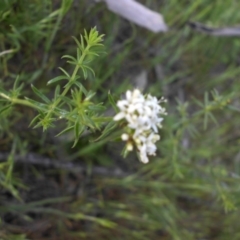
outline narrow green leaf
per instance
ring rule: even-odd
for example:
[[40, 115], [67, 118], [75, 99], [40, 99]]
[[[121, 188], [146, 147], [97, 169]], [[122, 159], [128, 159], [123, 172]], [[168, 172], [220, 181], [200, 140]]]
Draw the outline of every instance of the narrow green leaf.
[[90, 45], [89, 38], [91, 36], [92, 30], [91, 28], [89, 35], [89, 37], [86, 30], [84, 28], [84, 37], [88, 45]]
[[92, 97], [96, 95], [96, 93], [95, 92], [89, 91], [86, 96], [86, 99], [85, 100], [87, 101], [91, 99]]
[[84, 77], [84, 79], [87, 79], [87, 72], [84, 65], [79, 66], [81, 67]]
[[75, 139], [78, 139], [79, 135], [78, 137], [79, 129], [80, 125], [78, 119], [75, 123], [74, 129]]
[[73, 100], [68, 97], [64, 96], [60, 96], [61, 99], [66, 103], [70, 105], [72, 105], [73, 102], [71, 101]]
[[93, 121], [96, 123], [104, 123], [108, 122], [112, 120], [112, 117], [105, 117], [99, 116], [101, 117], [92, 117]]
[[65, 15], [68, 11], [70, 8], [72, 4], [73, 0], [63, 0], [62, 4], [62, 8], [61, 11], [62, 9], [62, 14]]
[[218, 125], [218, 123], [216, 119], [212, 113], [209, 113], [209, 116], [216, 125]]
[[105, 109], [107, 108], [101, 105], [89, 105], [88, 108], [90, 110], [95, 111], [95, 112], [107, 110]]
[[196, 103], [196, 104], [200, 105], [199, 106], [204, 108], [204, 104], [200, 102], [200, 101], [193, 97], [193, 99]]
[[79, 88], [81, 89], [79, 90], [83, 92], [85, 97], [86, 97], [88, 93], [84, 86], [79, 82], [76, 82], [75, 80], [74, 84], [78, 86]]
[[[79, 49], [82, 49], [82, 45], [81, 47], [82, 42], [81, 41], [81, 45], [77, 38], [73, 36], [72, 38], [73, 38], [77, 45]], [[83, 38], [81, 36], [80, 34], [80, 38]], [[84, 44], [83, 47], [84, 49]]]
[[56, 82], [63, 80], [69, 80], [69, 77], [63, 76], [64, 75], [60, 76], [59, 76], [52, 79], [47, 82], [47, 85], [49, 85]]
[[23, 86], [23, 84], [21, 84], [18, 88], [18, 86], [20, 79], [19, 75], [18, 75], [14, 83], [13, 88], [14, 91], [18, 89], [21, 90]]
[[118, 112], [119, 111], [115, 101], [109, 91], [108, 93], [108, 99], [112, 107], [114, 108], [115, 112]]
[[[34, 127], [33, 125], [33, 129], [34, 129], [38, 128], [43, 127], [41, 120], [40, 122], [38, 122]], [[43, 131], [44, 133], [44, 130]]]
[[88, 71], [92, 72], [92, 73], [95, 78], [95, 73], [93, 69], [92, 68], [85, 65], [84, 64], [85, 69], [90, 70]]
[[205, 112], [204, 117], [204, 130], [206, 130], [208, 122], [208, 114], [209, 113]]
[[59, 67], [59, 68], [68, 78], [68, 79], [72, 78], [70, 76], [63, 68]]
[[1, 114], [5, 111], [9, 109], [12, 105], [8, 105], [0, 109], [0, 114]]
[[84, 40], [81, 34], [80, 37], [81, 44], [79, 48], [82, 52], [83, 51], [85, 47]]
[[83, 132], [85, 128], [82, 124], [82, 126], [80, 126], [79, 122], [77, 125], [78, 125], [77, 130], [75, 130], [75, 140], [73, 145], [72, 148], [74, 148], [78, 142], [80, 137]]
[[72, 61], [68, 61], [66, 62], [72, 65], [77, 65], [78, 64], [76, 60], [76, 62]]
[[65, 55], [63, 56], [62, 57], [62, 58], [66, 58], [72, 60], [72, 61], [77, 63], [77, 59], [69, 55]]
[[81, 51], [78, 47], [77, 49], [77, 61], [79, 62], [81, 57], [81, 53], [79, 52]]
[[102, 132], [102, 133], [98, 138], [91, 141], [91, 142], [95, 142], [101, 140], [116, 128], [117, 125], [116, 122], [112, 121], [110, 121]]
[[35, 116], [31, 122], [30, 121], [29, 127], [30, 127], [36, 123], [38, 121], [41, 116], [39, 113], [36, 117]]
[[206, 106], [208, 105], [209, 101], [209, 99], [208, 92], [205, 92], [204, 97], [204, 102]]
[[32, 85], [31, 86], [32, 88], [36, 95], [37, 95], [45, 102], [49, 104], [50, 103], [52, 102], [42, 93], [36, 88]]
[[82, 117], [84, 121], [85, 124], [92, 129], [95, 129], [97, 127], [95, 123], [91, 118], [91, 117], [86, 116], [88, 115], [83, 115]]
[[74, 126], [72, 126], [65, 128], [65, 129], [56, 135], [57, 136], [59, 136], [74, 129]]
[[26, 97], [24, 98], [27, 100], [37, 108], [38, 110], [45, 111], [47, 110], [47, 105], [46, 104], [35, 101]]
[[60, 87], [58, 84], [57, 86], [54, 93], [54, 100], [55, 100], [59, 97], [60, 93]]

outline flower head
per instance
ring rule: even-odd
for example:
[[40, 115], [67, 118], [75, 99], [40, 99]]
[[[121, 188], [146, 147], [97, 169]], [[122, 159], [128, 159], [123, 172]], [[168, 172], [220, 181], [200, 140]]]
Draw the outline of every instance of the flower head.
[[[117, 105], [120, 111], [114, 118], [115, 121], [125, 120], [127, 124], [126, 130], [127, 132], [122, 135], [122, 140], [127, 142], [127, 146], [131, 146], [135, 145], [139, 152], [140, 160], [144, 163], [148, 163], [148, 155], [155, 155], [156, 149], [155, 142], [159, 140], [158, 129], [162, 127], [161, 123], [164, 119], [160, 116], [167, 114], [164, 108], [159, 104], [167, 101], [163, 98], [159, 100], [149, 94], [145, 96], [137, 89], [126, 92], [126, 99], [117, 101]], [[126, 149], [132, 149], [131, 147]]]

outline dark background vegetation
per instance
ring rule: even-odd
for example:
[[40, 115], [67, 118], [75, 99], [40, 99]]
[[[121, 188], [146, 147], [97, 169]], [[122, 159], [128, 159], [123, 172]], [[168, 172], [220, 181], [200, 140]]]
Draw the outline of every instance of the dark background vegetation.
[[[155, 34], [136, 26], [108, 11], [104, 3], [84, 0], [64, 1], [70, 3], [63, 12], [61, 0], [0, 0], [0, 53], [11, 48], [11, 52], [0, 56], [0, 87], [10, 90], [17, 76], [25, 84], [22, 95], [34, 98], [30, 85], [34, 84], [50, 97], [55, 87], [45, 86], [48, 80], [60, 74], [58, 67], [63, 67], [71, 72], [71, 67], [60, 57], [66, 54], [75, 55], [76, 45], [72, 38], [95, 26], [101, 34], [105, 34], [104, 41], [106, 54], [101, 56], [93, 65], [97, 78], [90, 78], [83, 82], [86, 88], [96, 92], [95, 102], [105, 102], [108, 108], [107, 94], [110, 89], [114, 96], [119, 96], [136, 85], [135, 79], [139, 79], [139, 74], [147, 74], [147, 83], [144, 91], [159, 97], [163, 96], [168, 99], [167, 110], [169, 114], [165, 119], [157, 154], [147, 165], [141, 164], [133, 153], [124, 160], [120, 155], [123, 145], [118, 142], [109, 142], [104, 145], [89, 141], [99, 135], [82, 137], [75, 148], [71, 148], [74, 139], [71, 133], [58, 137], [54, 136], [65, 123], [61, 122], [55, 128], [43, 133], [41, 129], [29, 129], [29, 124], [36, 113], [33, 109], [19, 105], [14, 106], [11, 111], [0, 115], [0, 239], [7, 240], [34, 239], [32, 240], [117, 239], [207, 240], [240, 240], [239, 221], [239, 190], [240, 157], [239, 146], [240, 142], [239, 117], [240, 37], [218, 37], [206, 35], [192, 31], [188, 25], [188, 21], [199, 21], [216, 27], [240, 24], [240, 2], [231, 0], [162, 1], [152, 0], [140, 2], [163, 15], [170, 29], [168, 32]], [[219, 91], [221, 101], [215, 101], [211, 94], [213, 90]], [[217, 123], [212, 119], [208, 113], [212, 113]]]

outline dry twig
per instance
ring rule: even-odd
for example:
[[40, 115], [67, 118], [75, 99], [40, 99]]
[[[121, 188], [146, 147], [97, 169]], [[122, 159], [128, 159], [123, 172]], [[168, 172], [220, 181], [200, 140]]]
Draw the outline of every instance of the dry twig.
[[[64, 162], [49, 158], [33, 153], [29, 153], [23, 156], [21, 155], [15, 155], [13, 160], [17, 163], [26, 163], [30, 164], [43, 166], [47, 168], [55, 168], [77, 173], [84, 173], [87, 171], [87, 167], [81, 164], [79, 164], [71, 162]], [[130, 173], [123, 172], [120, 168], [116, 168], [112, 169], [104, 167], [98, 166], [93, 166], [91, 170], [93, 174], [109, 176], [118, 177], [124, 177], [130, 175]], [[1, 153], [0, 151], [0, 162], [5, 162], [8, 157], [9, 153]]]

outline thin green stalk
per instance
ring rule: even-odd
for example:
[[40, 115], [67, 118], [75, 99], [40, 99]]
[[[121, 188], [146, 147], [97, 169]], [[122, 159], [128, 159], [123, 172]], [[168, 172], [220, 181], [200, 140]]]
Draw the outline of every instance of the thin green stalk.
[[59, 14], [55, 25], [52, 31], [51, 30], [51, 34], [47, 41], [45, 49], [45, 53], [42, 63], [42, 68], [43, 70], [45, 66], [49, 55], [48, 53], [52, 45], [53, 41], [55, 37], [59, 27], [64, 15], [63, 12], [63, 0], [62, 2], [61, 9], [59, 9]]
[[33, 104], [26, 100], [16, 98], [12, 98], [3, 93], [0, 93], [0, 97], [1, 96], [6, 99], [10, 101], [11, 103], [16, 104], [24, 105], [30, 107], [34, 108], [38, 110], [41, 110], [41, 108]]
[[75, 68], [71, 77], [69, 81], [69, 84], [67, 84], [64, 90], [58, 98], [53, 104], [50, 111], [47, 113], [46, 117], [50, 117], [53, 111], [58, 105], [61, 101], [62, 97], [63, 97], [67, 94], [71, 87], [74, 82], [76, 75], [80, 67], [81, 66], [86, 55], [86, 51], [87, 53], [88, 51], [90, 47], [91, 46], [87, 46], [82, 54], [82, 55], [79, 60], [78, 63]]

